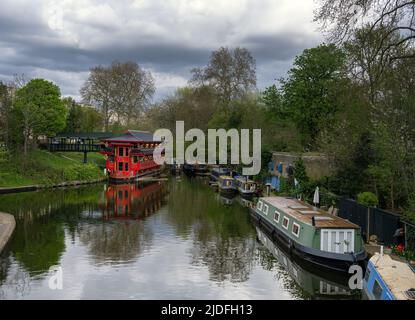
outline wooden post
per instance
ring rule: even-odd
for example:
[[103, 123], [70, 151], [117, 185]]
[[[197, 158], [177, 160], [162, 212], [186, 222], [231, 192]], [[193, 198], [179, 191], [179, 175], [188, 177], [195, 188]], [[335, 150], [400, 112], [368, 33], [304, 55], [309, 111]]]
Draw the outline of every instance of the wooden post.
[[83, 163], [86, 164], [87, 162], [87, 153], [88, 152], [84, 151], [84, 156]]
[[370, 239], [370, 213], [371, 209], [369, 206], [367, 209], [367, 237], [366, 242], [369, 243]]

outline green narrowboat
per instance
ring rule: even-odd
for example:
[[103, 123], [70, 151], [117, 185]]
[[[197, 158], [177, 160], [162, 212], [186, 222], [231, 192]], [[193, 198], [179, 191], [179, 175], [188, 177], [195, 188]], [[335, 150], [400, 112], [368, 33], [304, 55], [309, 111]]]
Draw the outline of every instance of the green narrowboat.
[[282, 243], [287, 246], [290, 251], [304, 259], [309, 261], [317, 265], [340, 271], [347, 271], [352, 264], [360, 264], [366, 257], [366, 253], [362, 239], [360, 227], [346, 220], [311, 206], [294, 198], [286, 197], [261, 197], [257, 203], [256, 207], [250, 209], [252, 215], [257, 221], [261, 225], [274, 237]]

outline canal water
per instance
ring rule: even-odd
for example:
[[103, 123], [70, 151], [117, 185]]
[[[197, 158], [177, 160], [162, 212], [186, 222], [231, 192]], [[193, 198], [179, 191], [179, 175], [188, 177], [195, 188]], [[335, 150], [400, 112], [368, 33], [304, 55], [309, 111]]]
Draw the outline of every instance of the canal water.
[[0, 299], [334, 299], [360, 299], [360, 294], [347, 290], [347, 275], [336, 275], [315, 268], [293, 258], [275, 243], [251, 221], [247, 207], [251, 203], [237, 197], [232, 199], [222, 197], [213, 191], [204, 180], [177, 177], [165, 182], [157, 182], [149, 184], [112, 185], [102, 184], [77, 188], [46, 190], [27, 193], [0, 195], [0, 211], [12, 213], [15, 217], [17, 224], [14, 236], [0, 257]]

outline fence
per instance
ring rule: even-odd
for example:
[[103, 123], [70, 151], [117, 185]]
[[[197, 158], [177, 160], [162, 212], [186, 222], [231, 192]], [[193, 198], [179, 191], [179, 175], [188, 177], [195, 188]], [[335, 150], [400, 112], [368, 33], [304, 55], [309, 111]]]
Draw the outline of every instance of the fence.
[[408, 222], [404, 222], [405, 226], [405, 247], [415, 252], [415, 225]]
[[376, 235], [378, 242], [384, 245], [391, 245], [395, 243], [394, 234], [397, 229], [403, 227], [400, 215], [376, 208], [368, 207], [364, 205], [360, 204], [353, 200], [347, 199], [339, 199], [339, 216], [348, 220], [360, 226], [362, 230], [362, 235], [366, 242], [371, 235]]

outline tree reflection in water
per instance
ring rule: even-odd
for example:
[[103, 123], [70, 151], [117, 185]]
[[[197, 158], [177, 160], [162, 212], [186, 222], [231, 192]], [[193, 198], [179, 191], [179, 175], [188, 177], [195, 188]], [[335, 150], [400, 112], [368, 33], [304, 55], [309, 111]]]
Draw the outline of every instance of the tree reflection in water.
[[250, 224], [248, 212], [236, 202], [225, 206], [221, 204], [220, 200], [210, 188], [200, 181], [184, 179], [179, 183], [173, 183], [169, 186], [168, 211], [167, 219], [172, 226], [176, 228], [176, 232], [184, 238], [192, 237], [193, 245], [191, 252], [193, 265], [207, 265], [209, 272], [210, 280], [221, 282], [227, 280], [234, 282], [242, 282], [248, 279], [253, 267], [256, 243], [254, 230]]

